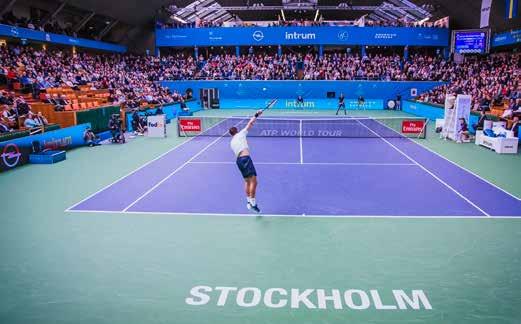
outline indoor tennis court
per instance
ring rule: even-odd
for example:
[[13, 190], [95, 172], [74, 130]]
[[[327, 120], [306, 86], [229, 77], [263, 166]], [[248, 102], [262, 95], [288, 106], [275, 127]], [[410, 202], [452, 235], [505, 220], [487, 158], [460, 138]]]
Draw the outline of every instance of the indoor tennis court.
[[[506, 217], [521, 216], [521, 202], [517, 198], [421, 146], [409, 138], [425, 138], [426, 120], [411, 117], [363, 118], [319, 118], [294, 116], [290, 118], [261, 118], [249, 135], [254, 159], [262, 185], [258, 198], [263, 205], [262, 216], [299, 217]], [[179, 123], [203, 125], [196, 131], [187, 131], [193, 136], [189, 141], [71, 207], [68, 211], [89, 212], [151, 213], [232, 216], [255, 216], [246, 209], [243, 197], [242, 183], [231, 155], [227, 130], [233, 125], [245, 125], [248, 117], [231, 117], [221, 118], [200, 116], [181, 118]], [[421, 123], [417, 134], [402, 133], [405, 123]]]

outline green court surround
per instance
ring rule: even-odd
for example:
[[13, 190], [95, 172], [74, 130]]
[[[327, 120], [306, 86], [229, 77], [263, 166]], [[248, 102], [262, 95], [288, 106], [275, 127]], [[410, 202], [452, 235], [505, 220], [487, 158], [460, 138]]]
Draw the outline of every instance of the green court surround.
[[[136, 138], [127, 144], [78, 149], [68, 152], [66, 161], [55, 165], [29, 165], [0, 174], [2, 209], [0, 216], [0, 323], [111, 323], [220, 323], [224, 324], [269, 323], [521, 323], [521, 219], [340, 219], [258, 218], [121, 214], [67, 213], [66, 208], [184, 141], [176, 136], [174, 124], [169, 124], [167, 139]], [[378, 310], [371, 306], [368, 310], [335, 309], [328, 304], [328, 309], [285, 308], [275, 309], [263, 306], [243, 308], [236, 305], [233, 293], [225, 306], [216, 306], [214, 295], [208, 305], [192, 306], [185, 302], [191, 288], [198, 285], [217, 286], [298, 289], [378, 290], [385, 304], [393, 303], [392, 289], [422, 289], [429, 298], [433, 310]], [[420, 143], [521, 198], [521, 155], [500, 155], [472, 144], [457, 144], [440, 140], [431, 129], [430, 137]], [[204, 114], [252, 114], [248, 111], [211, 111]], [[370, 112], [371, 116], [396, 116], [400, 113]], [[363, 110], [350, 115], [369, 116]]]

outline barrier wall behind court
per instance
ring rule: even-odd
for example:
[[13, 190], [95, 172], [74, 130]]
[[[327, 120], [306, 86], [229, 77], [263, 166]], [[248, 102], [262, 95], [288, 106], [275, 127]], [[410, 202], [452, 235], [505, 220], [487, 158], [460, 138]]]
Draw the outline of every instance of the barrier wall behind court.
[[198, 81], [162, 81], [161, 84], [171, 89], [184, 94], [187, 89], [191, 89], [195, 98], [199, 99], [199, 90], [206, 88], [219, 88], [220, 99], [276, 99], [283, 98], [290, 99], [295, 98], [300, 95], [307, 99], [327, 99], [327, 92], [334, 92], [337, 98], [342, 91], [347, 99], [355, 99], [362, 95], [365, 99], [378, 99], [383, 100], [384, 104], [390, 99], [396, 99], [396, 95], [401, 95], [402, 99], [406, 100], [433, 88], [444, 84], [444, 82], [426, 81], [392, 81], [388, 82], [382, 81], [310, 81], [288, 80], [280, 81], [276, 80], [264, 81], [225, 81], [202, 80]]

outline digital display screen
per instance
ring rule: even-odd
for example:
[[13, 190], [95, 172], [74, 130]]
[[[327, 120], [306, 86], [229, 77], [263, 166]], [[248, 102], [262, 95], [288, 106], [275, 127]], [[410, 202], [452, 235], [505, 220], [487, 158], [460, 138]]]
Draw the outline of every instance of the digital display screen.
[[454, 52], [460, 54], [465, 54], [469, 53], [478, 54], [483, 54], [487, 53], [487, 32], [483, 31], [454, 31]]

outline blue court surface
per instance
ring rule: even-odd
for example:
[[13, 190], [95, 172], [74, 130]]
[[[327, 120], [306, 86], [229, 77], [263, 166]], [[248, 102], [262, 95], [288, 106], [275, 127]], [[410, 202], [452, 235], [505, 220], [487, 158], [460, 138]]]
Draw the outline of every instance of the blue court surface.
[[[521, 200], [418, 144], [421, 140], [414, 140], [400, 136], [387, 136], [385, 127], [380, 124], [376, 127], [369, 121], [361, 122], [359, 128], [374, 135], [345, 138], [305, 136], [306, 130], [302, 128], [309, 119], [296, 119], [294, 126], [301, 128], [297, 136], [249, 136], [249, 143], [258, 175], [257, 200], [264, 216], [297, 217], [429, 217], [454, 218], [521, 217]], [[70, 207], [67, 211], [84, 212], [111, 212], [132, 213], [233, 216], [257, 216], [247, 211], [242, 179], [229, 146], [230, 137], [224, 136], [227, 126], [215, 132], [221, 136], [195, 136], [112, 184]]]

